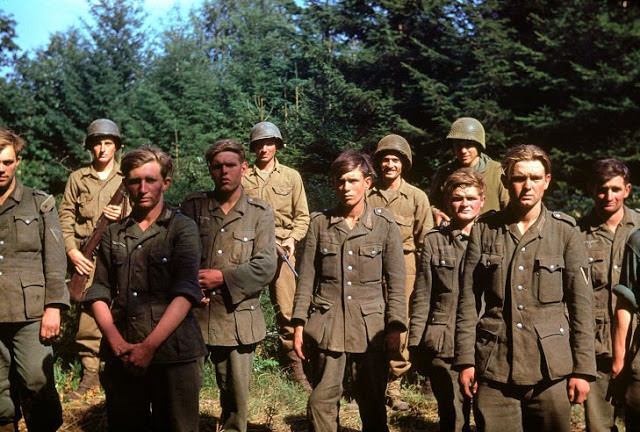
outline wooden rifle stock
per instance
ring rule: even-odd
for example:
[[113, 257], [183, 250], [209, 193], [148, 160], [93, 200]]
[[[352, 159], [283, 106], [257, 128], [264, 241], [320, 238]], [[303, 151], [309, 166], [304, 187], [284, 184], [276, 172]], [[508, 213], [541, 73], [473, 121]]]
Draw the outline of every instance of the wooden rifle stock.
[[[93, 260], [98, 246], [99, 246], [103, 232], [111, 222], [102, 214], [99, 218], [91, 235], [85, 239], [80, 248], [81, 253], [88, 259]], [[89, 275], [79, 274], [75, 269], [67, 286], [70, 294], [71, 299], [79, 302], [83, 300], [84, 296], [84, 291]], [[127, 193], [124, 179], [121, 184], [107, 205], [112, 205], [123, 206], [120, 218], [122, 218], [126, 212], [123, 204], [127, 198]]]

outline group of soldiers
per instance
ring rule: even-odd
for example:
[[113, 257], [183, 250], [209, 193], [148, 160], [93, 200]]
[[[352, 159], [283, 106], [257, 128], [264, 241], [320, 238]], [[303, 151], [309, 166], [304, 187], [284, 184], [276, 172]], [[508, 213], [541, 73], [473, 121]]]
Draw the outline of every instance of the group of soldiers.
[[[443, 431], [469, 431], [471, 410], [478, 431], [570, 431], [571, 403], [584, 403], [587, 431], [615, 430], [616, 407], [611, 396], [624, 406], [627, 431], [640, 429], [640, 335], [633, 334], [640, 275], [640, 214], [623, 205], [631, 190], [629, 169], [617, 159], [597, 160], [589, 186], [595, 207], [579, 221], [545, 207], [541, 201], [551, 181], [551, 160], [538, 146], [520, 145], [509, 149], [500, 164], [487, 156], [484, 127], [478, 120], [465, 116], [454, 121], [446, 138], [456, 157], [436, 172], [429, 195], [403, 179], [414, 161], [408, 140], [393, 133], [380, 139], [372, 158], [361, 151], [343, 151], [328, 169], [336, 206], [310, 215], [301, 174], [279, 162], [275, 154], [286, 146], [275, 124], [261, 121], [250, 130], [249, 147], [256, 160], [249, 166], [242, 143], [231, 139], [217, 140], [203, 154], [215, 189], [188, 195], [177, 210], [164, 203], [164, 192], [171, 186], [173, 166], [170, 156], [153, 145], [127, 151], [119, 164], [116, 155], [123, 143], [119, 127], [108, 118], [90, 123], [83, 146], [92, 154], [92, 164], [71, 173], [58, 211], [52, 196], [21, 184], [15, 174], [25, 142], [10, 130], [0, 130], [0, 278], [5, 299], [0, 310], [0, 431], [14, 430], [21, 415], [30, 431], [56, 431], [62, 423], [62, 408], [53, 380], [53, 343], [60, 334], [60, 313], [71, 306], [65, 280], [68, 259], [71, 272], [88, 276], [76, 337], [83, 371], [80, 385], [66, 398], [78, 401], [103, 384], [109, 430], [197, 431], [199, 420], [199, 396], [205, 359], [213, 363], [220, 394], [221, 426], [224, 431], [247, 431], [249, 383], [256, 346], [267, 334], [259, 294], [268, 288], [277, 315], [281, 366], [309, 392], [307, 415], [312, 431], [338, 431], [343, 382], [350, 382], [349, 394], [358, 402], [363, 431], [388, 431], [386, 406], [395, 410], [410, 409], [400, 394], [402, 378], [412, 368], [430, 379]], [[80, 251], [101, 217], [109, 220], [95, 257]], [[128, 194], [128, 206], [109, 203], [122, 183]]]

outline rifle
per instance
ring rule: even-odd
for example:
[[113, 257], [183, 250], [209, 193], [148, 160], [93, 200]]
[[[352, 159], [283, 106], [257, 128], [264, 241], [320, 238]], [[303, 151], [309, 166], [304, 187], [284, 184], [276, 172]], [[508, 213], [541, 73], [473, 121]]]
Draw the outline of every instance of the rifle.
[[296, 279], [299, 277], [292, 263], [289, 261], [288, 256], [284, 248], [280, 245], [276, 243], [276, 249], [277, 253], [282, 260], [286, 263], [294, 275]]
[[[106, 228], [111, 222], [102, 214], [99, 218], [93, 231], [90, 236], [85, 239], [80, 248], [81, 253], [88, 259], [93, 260], [97, 249], [100, 243], [102, 235]], [[86, 285], [89, 275], [85, 274], [79, 274], [75, 269], [67, 286], [72, 299], [79, 302], [83, 300], [85, 294], [84, 289]], [[121, 184], [107, 205], [123, 205], [121, 219], [126, 212], [125, 209], [127, 194], [124, 179]]]

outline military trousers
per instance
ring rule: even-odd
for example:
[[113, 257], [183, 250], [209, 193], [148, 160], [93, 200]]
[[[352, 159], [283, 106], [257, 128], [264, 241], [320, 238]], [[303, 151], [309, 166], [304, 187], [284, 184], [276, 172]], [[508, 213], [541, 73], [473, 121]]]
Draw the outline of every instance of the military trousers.
[[363, 432], [388, 431], [385, 401], [385, 394], [387, 371], [387, 362], [383, 351], [375, 351], [363, 353], [341, 353], [315, 349], [310, 354], [312, 374], [312, 390], [308, 402], [307, 414], [312, 430], [316, 432], [337, 432], [339, 428], [339, 404], [343, 391], [343, 380], [346, 373], [351, 380], [353, 395], [359, 408]]
[[119, 359], [110, 355], [105, 361], [104, 369], [100, 376], [101, 383], [105, 391], [106, 399], [108, 428], [110, 432], [148, 431], [159, 432], [192, 432], [199, 430], [199, 394], [203, 377], [203, 358], [185, 362], [167, 364], [151, 365], [143, 372], [132, 370]]
[[[287, 353], [293, 351], [293, 336], [294, 330], [291, 322], [296, 285], [296, 281], [295, 276], [285, 261], [279, 257], [276, 274], [269, 287], [270, 298], [276, 314], [276, 321], [278, 328], [281, 352], [283, 359], [287, 360]], [[288, 258], [292, 265], [295, 266], [295, 257], [292, 256]]]
[[40, 332], [41, 322], [37, 321], [0, 324], [0, 425], [17, 422], [22, 412], [29, 432], [56, 431], [62, 423], [62, 410], [59, 396], [55, 387], [53, 368], [54, 361], [52, 347], [43, 345], [40, 341]]
[[471, 400], [463, 394], [459, 382], [459, 372], [452, 369], [452, 359], [445, 359], [429, 356], [425, 357], [424, 374], [429, 377], [432, 390], [437, 401], [440, 427], [440, 432], [458, 432], [470, 430], [470, 422]]
[[495, 431], [508, 432], [570, 432], [570, 418], [571, 410], [567, 392], [567, 379], [563, 379], [550, 382], [546, 381], [535, 385], [527, 386], [500, 383], [483, 380], [479, 381], [478, 389], [475, 396], [477, 409], [476, 424], [478, 432], [491, 432]]
[[626, 388], [625, 397], [625, 405], [624, 409], [625, 413], [625, 422], [626, 432], [640, 432], [640, 381], [631, 380]]
[[611, 402], [606, 400], [608, 395], [611, 378], [611, 373], [612, 359], [609, 357], [599, 356], [597, 359], [597, 372], [596, 381], [590, 383], [590, 389], [587, 400], [584, 403], [586, 428], [587, 432], [611, 432], [615, 425], [615, 408]]
[[78, 353], [80, 357], [82, 366], [85, 372], [98, 373], [100, 363], [99, 352], [102, 335], [98, 326], [92, 315], [87, 311], [81, 309], [79, 319], [78, 328], [75, 339], [76, 343], [79, 347]]
[[215, 367], [216, 379], [220, 394], [220, 404], [222, 409], [221, 420], [222, 429], [226, 432], [243, 432], [247, 431], [249, 386], [251, 377], [252, 365], [256, 344], [235, 346], [207, 346], [210, 358]]
[[[410, 356], [408, 349], [408, 331], [401, 333], [401, 347], [400, 352], [395, 354], [389, 361], [389, 379], [392, 381], [401, 377], [411, 368]], [[405, 291], [407, 307], [407, 329], [409, 324], [410, 310], [409, 312], [410, 299], [413, 293], [416, 279], [416, 266], [417, 256], [415, 252], [404, 253], [405, 270], [406, 274], [405, 285]]]

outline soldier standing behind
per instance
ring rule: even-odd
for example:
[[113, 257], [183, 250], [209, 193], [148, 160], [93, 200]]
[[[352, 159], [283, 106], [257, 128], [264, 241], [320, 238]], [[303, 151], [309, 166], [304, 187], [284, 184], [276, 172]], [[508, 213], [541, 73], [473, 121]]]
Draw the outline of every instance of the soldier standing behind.
[[203, 251], [198, 280], [205, 295], [205, 307], [198, 309], [196, 313], [211, 359], [215, 367], [220, 396], [222, 429], [226, 431], [247, 431], [249, 383], [256, 344], [266, 336], [266, 326], [260, 304], [260, 294], [274, 277], [277, 263], [275, 251], [274, 222], [272, 209], [263, 200], [247, 197], [240, 183], [248, 168], [243, 147], [234, 140], [224, 139], [216, 142], [206, 151], [205, 158], [216, 188], [211, 192], [197, 193], [187, 198], [182, 205], [182, 212], [195, 220], [199, 228]]
[[[429, 200], [424, 192], [404, 180], [403, 175], [410, 170], [412, 165], [412, 157], [410, 145], [402, 136], [392, 134], [384, 137], [379, 141], [374, 156], [376, 168], [380, 175], [367, 197], [368, 203], [374, 207], [383, 207], [391, 211], [399, 228], [403, 245], [406, 277], [405, 282], [405, 292], [407, 301], [411, 298], [414, 288], [417, 263], [426, 233], [433, 227], [433, 219]], [[403, 333], [401, 339], [401, 356], [390, 359], [389, 370], [389, 382], [387, 386], [387, 405], [396, 410], [405, 410], [409, 408], [408, 404], [401, 399], [401, 378], [411, 367], [407, 347], [407, 334]]]
[[[551, 161], [544, 151], [534, 145], [520, 145], [510, 149], [503, 160], [504, 182], [511, 200], [505, 210], [479, 217], [472, 230], [464, 262], [463, 279], [457, 314], [454, 367], [460, 370], [460, 382], [467, 397], [475, 395], [477, 411], [476, 422], [479, 431], [570, 431], [570, 403], [583, 403], [589, 391], [589, 382], [595, 379], [595, 364], [592, 311], [592, 292], [588, 276], [588, 265], [583, 242], [574, 220], [561, 212], [549, 212], [542, 203], [542, 198], [551, 181]], [[484, 312], [478, 321], [479, 298], [484, 300]]]
[[[271, 207], [274, 213], [276, 242], [285, 252], [291, 264], [295, 265], [296, 244], [304, 238], [309, 226], [309, 211], [304, 187], [300, 174], [295, 170], [278, 162], [276, 155], [277, 150], [283, 148], [284, 144], [280, 131], [272, 122], [260, 122], [253, 126], [250, 133], [250, 149], [256, 156], [254, 165], [248, 170], [242, 181], [243, 188], [248, 196], [266, 201]], [[271, 300], [276, 312], [276, 317], [280, 339], [281, 360], [291, 372], [294, 379], [309, 389], [309, 384], [302, 367], [301, 362], [293, 350], [293, 329], [291, 321], [296, 284], [294, 273], [279, 255], [278, 266], [275, 277], [269, 286]]]
[[440, 167], [432, 180], [430, 198], [436, 225], [439, 226], [442, 221], [449, 222], [449, 216], [442, 210], [443, 202], [442, 188], [445, 180], [454, 171], [463, 167], [471, 167], [477, 172], [483, 175], [486, 187], [485, 192], [485, 202], [480, 213], [492, 210], [497, 210], [505, 208], [509, 199], [509, 195], [501, 180], [502, 170], [500, 163], [493, 160], [485, 153], [486, 147], [484, 126], [475, 118], [467, 117], [461, 117], [453, 122], [446, 139], [453, 147], [456, 159]]
[[[114, 122], [108, 119], [99, 119], [92, 122], [88, 127], [84, 145], [92, 154], [91, 164], [73, 172], [68, 179], [62, 201], [59, 208], [60, 220], [66, 252], [77, 273], [89, 275], [86, 288], [91, 285], [94, 268], [94, 261], [84, 256], [80, 250], [83, 241], [91, 235], [100, 216], [104, 214], [107, 219], [114, 221], [121, 217], [121, 206], [107, 205], [121, 184], [122, 178], [119, 165], [115, 158], [116, 153], [122, 146], [120, 130]], [[81, 310], [76, 337], [76, 342], [80, 347], [79, 353], [83, 371], [81, 380], [77, 389], [67, 397], [71, 400], [81, 399], [89, 390], [99, 387], [98, 373], [100, 360], [98, 354], [102, 335], [93, 317], [86, 310]]]
[[109, 431], [197, 431], [199, 422], [199, 391], [202, 384], [204, 344], [195, 319], [191, 311], [192, 305], [199, 305], [202, 297], [198, 284], [197, 274], [200, 257], [199, 235], [193, 221], [165, 205], [164, 194], [171, 182], [172, 162], [170, 156], [155, 147], [141, 147], [126, 154], [122, 161], [122, 168], [133, 209], [128, 217], [109, 226], [102, 235], [94, 280], [85, 297], [104, 336], [101, 349], [105, 364], [101, 379], [106, 395]]
[[409, 344], [414, 364], [418, 371], [429, 377], [434, 394], [437, 400], [440, 420], [440, 431], [470, 431], [470, 400], [465, 397], [459, 385], [459, 373], [452, 368], [454, 352], [456, 310], [458, 302], [460, 276], [462, 272], [462, 264], [471, 230], [484, 202], [484, 183], [481, 175], [468, 168], [461, 168], [449, 176], [444, 184], [445, 210], [451, 217], [451, 223], [445, 227], [430, 231], [426, 236], [416, 283], [414, 296], [412, 296]]
[[594, 208], [578, 224], [583, 235], [588, 259], [591, 266], [591, 275], [594, 292], [593, 309], [595, 329], [595, 348], [597, 371], [597, 380], [592, 383], [588, 398], [585, 402], [585, 416], [587, 432], [609, 432], [615, 429], [615, 408], [607, 399], [610, 383], [613, 351], [612, 346], [612, 324], [615, 308], [616, 299], [611, 290], [619, 282], [625, 245], [631, 233], [640, 226], [640, 214], [626, 207], [623, 203], [631, 191], [630, 174], [629, 169], [621, 162], [615, 159], [603, 159], [595, 162], [592, 167], [589, 189], [594, 200]]
[[[365, 200], [367, 191], [372, 183], [374, 172], [369, 156], [359, 152], [345, 151], [331, 164], [330, 173], [338, 202], [336, 208], [313, 215], [301, 258], [300, 275], [294, 306], [293, 321], [295, 326], [294, 347], [301, 359], [310, 358], [313, 389], [309, 397], [307, 413], [313, 430], [326, 432], [337, 431], [339, 427], [339, 403], [343, 389], [342, 382], [346, 373], [350, 374], [364, 432], [388, 430], [385, 403], [385, 393], [388, 364], [384, 352], [397, 353], [400, 347], [400, 333], [406, 330], [406, 303], [404, 291], [404, 259], [399, 231], [392, 214], [384, 208], [372, 208]], [[386, 282], [386, 292], [382, 284], [383, 278]]]
[[21, 408], [14, 405], [14, 400], [19, 401], [29, 432], [56, 431], [62, 423], [62, 409], [55, 385], [53, 371], [54, 358], [50, 344], [60, 333], [60, 310], [69, 308], [69, 295], [65, 284], [66, 260], [58, 216], [53, 197], [43, 192], [26, 187], [15, 176], [25, 142], [11, 131], [0, 129], [0, 284], [2, 295], [0, 316], [0, 431], [16, 431]]

